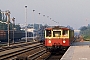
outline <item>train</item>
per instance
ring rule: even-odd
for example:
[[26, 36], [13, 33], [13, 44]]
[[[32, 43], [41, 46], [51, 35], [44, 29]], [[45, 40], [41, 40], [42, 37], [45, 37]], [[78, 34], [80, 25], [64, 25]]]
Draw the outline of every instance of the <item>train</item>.
[[51, 27], [47, 27], [45, 30], [45, 46], [48, 50], [57, 49], [65, 49], [69, 47], [74, 41], [74, 30], [63, 26], [53, 26]]
[[[13, 41], [13, 37], [15, 41], [23, 40], [24, 41], [26, 37], [26, 35], [25, 31], [21, 30], [13, 30], [15, 31], [11, 30], [9, 32], [9, 41], [13, 42], [11, 41]], [[0, 42], [8, 42], [8, 31], [6, 30], [0, 30]], [[27, 40], [29, 40], [29, 41], [33, 39], [33, 36], [32, 38], [33, 34], [32, 32], [27, 32]], [[37, 38], [35, 34], [34, 35], [34, 40], [37, 40]]]
[[[13, 36], [14, 38], [15, 41], [21, 39], [23, 37], [25, 37], [25, 32], [20, 30], [16, 31], [10, 30], [9, 33], [9, 39], [10, 41], [13, 40]], [[8, 31], [6, 30], [0, 30], [0, 42], [7, 42], [8, 40]]]

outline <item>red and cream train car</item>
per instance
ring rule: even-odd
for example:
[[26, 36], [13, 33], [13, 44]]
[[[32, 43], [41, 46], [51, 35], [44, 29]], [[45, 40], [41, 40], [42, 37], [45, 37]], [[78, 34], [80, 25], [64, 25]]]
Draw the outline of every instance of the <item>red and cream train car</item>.
[[69, 47], [72, 42], [73, 42], [74, 38], [74, 30], [72, 30], [66, 27], [60, 26], [56, 26], [52, 27], [49, 27], [45, 29], [45, 46], [50, 49], [61, 48]]

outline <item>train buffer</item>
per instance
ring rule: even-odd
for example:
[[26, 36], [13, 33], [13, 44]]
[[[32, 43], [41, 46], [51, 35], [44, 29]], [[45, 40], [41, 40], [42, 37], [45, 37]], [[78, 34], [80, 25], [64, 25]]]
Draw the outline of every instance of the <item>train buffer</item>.
[[61, 60], [90, 60], [90, 42], [85, 42], [87, 41], [83, 42], [75, 42], [72, 47], [71, 45], [69, 48], [62, 57]]

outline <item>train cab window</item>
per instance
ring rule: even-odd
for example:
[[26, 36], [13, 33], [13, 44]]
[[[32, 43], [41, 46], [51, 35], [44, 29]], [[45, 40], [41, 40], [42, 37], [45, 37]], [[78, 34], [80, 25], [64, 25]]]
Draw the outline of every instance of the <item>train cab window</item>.
[[60, 37], [61, 33], [61, 31], [53, 31], [53, 37]]
[[51, 37], [51, 30], [46, 30], [46, 37]]
[[63, 30], [62, 36], [63, 35], [64, 36], [68, 36], [68, 30]]

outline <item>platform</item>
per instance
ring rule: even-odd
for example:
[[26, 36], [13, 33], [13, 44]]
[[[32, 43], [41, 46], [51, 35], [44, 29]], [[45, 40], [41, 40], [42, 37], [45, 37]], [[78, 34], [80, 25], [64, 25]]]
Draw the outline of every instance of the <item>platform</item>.
[[71, 46], [69, 48], [60, 60], [90, 60], [90, 42], [85, 42], [87, 41], [83, 42], [76, 42]]

